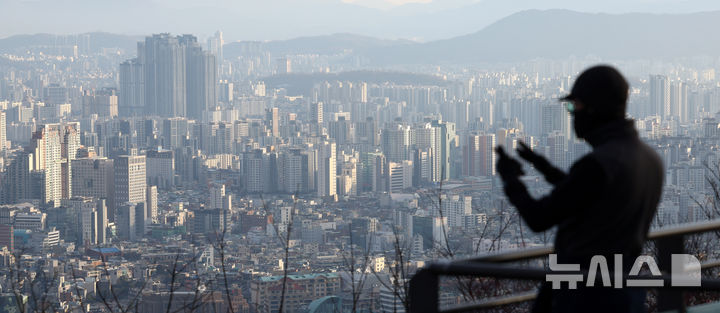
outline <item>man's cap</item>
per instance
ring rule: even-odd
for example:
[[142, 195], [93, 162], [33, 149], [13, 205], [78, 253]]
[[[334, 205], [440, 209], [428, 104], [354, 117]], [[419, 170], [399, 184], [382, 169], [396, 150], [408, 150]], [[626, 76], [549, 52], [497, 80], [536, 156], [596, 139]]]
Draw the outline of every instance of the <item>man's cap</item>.
[[600, 65], [589, 68], [578, 76], [572, 88], [571, 93], [559, 100], [564, 101], [571, 101], [578, 100], [598, 111], [610, 114], [624, 116], [629, 87], [627, 82], [620, 72], [610, 66], [604, 65]]

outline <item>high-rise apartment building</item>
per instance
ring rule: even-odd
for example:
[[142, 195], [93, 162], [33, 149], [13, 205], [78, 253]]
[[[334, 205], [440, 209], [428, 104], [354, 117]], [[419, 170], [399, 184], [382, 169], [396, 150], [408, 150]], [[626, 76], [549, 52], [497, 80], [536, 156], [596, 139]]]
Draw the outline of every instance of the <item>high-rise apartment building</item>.
[[115, 197], [114, 192], [115, 188], [114, 171], [114, 163], [112, 159], [97, 157], [77, 158], [71, 162], [72, 170], [73, 196], [92, 197], [98, 199], [105, 199], [112, 213], [114, 206]]
[[362, 103], [366, 103], [368, 100], [368, 95], [367, 97], [368, 91], [368, 86], [366, 82], [361, 82], [355, 90], [355, 94], [356, 94], [353, 98], [353, 100], [358, 101]]
[[[447, 222], [449, 227], [457, 227], [461, 228], [464, 227], [465, 216], [472, 214], [472, 197], [456, 195], [446, 195], [441, 195], [441, 200], [438, 204], [442, 210], [442, 216], [447, 216]], [[441, 216], [435, 207], [433, 209], [433, 216]]]
[[303, 151], [302, 149], [296, 148], [281, 154], [278, 160], [278, 170], [280, 186], [279, 186], [282, 191], [292, 194], [302, 193], [310, 191], [314, 185], [314, 178], [314, 168], [311, 167], [312, 154]]
[[455, 124], [453, 123], [440, 120], [434, 120], [429, 124], [435, 131], [430, 135], [434, 136], [432, 151], [432, 182], [445, 181], [449, 179], [453, 172], [451, 157], [451, 150], [456, 144], [456, 133]]
[[146, 203], [144, 200], [143, 202], [135, 204], [135, 233], [138, 238], [143, 238], [148, 226], [150, 225], [150, 221]]
[[59, 205], [59, 201], [64, 198], [68, 198], [72, 195], [71, 172], [71, 160], [75, 159], [78, 150], [80, 146], [79, 131], [79, 127], [78, 123], [70, 123], [68, 124], [48, 124], [44, 125], [33, 134], [30, 150], [32, 155], [32, 163], [31, 170], [42, 171], [41, 193], [40, 198], [43, 203], [54, 203], [55, 206]]
[[433, 181], [433, 162], [432, 158], [433, 154], [431, 148], [426, 148], [422, 149], [415, 149], [412, 151], [413, 159], [413, 186], [420, 186], [424, 183]]
[[115, 204], [119, 206], [129, 202], [137, 204], [146, 202], [146, 157], [134, 155], [123, 155], [114, 160]]
[[324, 119], [323, 113], [323, 102], [321, 102], [315, 101], [310, 104], [310, 121], [311, 123], [322, 124]]
[[0, 190], [0, 196], [3, 204], [10, 204], [19, 203], [39, 196], [32, 193], [31, 182], [33, 168], [34, 164], [33, 159], [33, 154], [27, 151], [20, 151], [11, 158], [4, 174], [2, 184], [2, 190]]
[[328, 133], [330, 137], [334, 139], [337, 144], [341, 146], [349, 144], [354, 144], [356, 141], [356, 123], [350, 121], [350, 119], [345, 116], [338, 116], [337, 120], [330, 121], [328, 124]]
[[650, 88], [650, 111], [647, 115], [658, 115], [664, 118], [666, 118], [671, 115], [672, 111], [671, 107], [670, 82], [667, 76], [661, 75], [650, 75], [649, 80]]
[[223, 44], [224, 46], [223, 34], [221, 31], [217, 31], [214, 36], [207, 38], [207, 50], [211, 53], [215, 55], [217, 60], [217, 70], [218, 76], [222, 76], [223, 70], [222, 66], [224, 61], [223, 52]]
[[178, 117], [170, 118], [163, 120], [162, 134], [163, 140], [163, 147], [170, 150], [181, 147], [185, 144], [185, 139], [188, 135], [190, 130], [191, 125], [187, 119]]
[[59, 201], [62, 197], [61, 158], [61, 153], [60, 138], [58, 130], [48, 125], [46, 125], [33, 134], [32, 148], [31, 146], [33, 164], [32, 168], [36, 170], [44, 171], [43, 183], [41, 183], [42, 189], [41, 201], [44, 203], [55, 201]]
[[318, 157], [317, 194], [322, 197], [335, 196], [337, 193], [336, 175], [337, 171], [336, 162], [336, 144], [333, 142], [329, 142], [325, 141], [318, 146]]
[[400, 193], [407, 188], [411, 187], [413, 182], [413, 165], [412, 161], [405, 161], [399, 162], [388, 162], [388, 168], [387, 173], [388, 181], [387, 185], [389, 193]]
[[[541, 108], [541, 135], [547, 135], [553, 132], [561, 132], [567, 136], [569, 131], [570, 121], [570, 116], [564, 106], [560, 104], [553, 103], [544, 105]], [[498, 138], [498, 141], [504, 143], [504, 138]]]
[[51, 105], [55, 105], [68, 103], [69, 99], [68, 94], [68, 88], [62, 86], [56, 83], [53, 83], [41, 89], [43, 90], [43, 99], [46, 104]]
[[345, 160], [340, 167], [340, 173], [338, 173], [338, 184], [337, 186], [338, 194], [345, 197], [356, 196], [358, 193], [358, 182], [357, 167], [358, 169], [357, 159], [353, 158], [349, 158], [346, 156]]
[[410, 131], [410, 126], [402, 123], [392, 123], [383, 128], [382, 137], [382, 149], [388, 161], [396, 162], [400, 162], [404, 160], [408, 160], [410, 156], [409, 151], [411, 142]]
[[12, 252], [14, 249], [14, 229], [13, 225], [9, 224], [0, 224], [0, 247], [7, 247], [8, 250]]
[[423, 248], [426, 249], [432, 249], [445, 246], [446, 242], [447, 226], [447, 216], [419, 216], [417, 215], [412, 217], [412, 236], [418, 235], [422, 236]]
[[118, 110], [119, 115], [124, 117], [131, 116], [141, 116], [145, 112], [145, 74], [143, 64], [136, 58], [121, 63], [119, 69], [119, 99]]
[[356, 136], [358, 143], [366, 145], [372, 147], [378, 146], [380, 142], [380, 133], [378, 128], [377, 123], [372, 117], [367, 117], [365, 120], [356, 124]]
[[[221, 82], [220, 80], [219, 88], [218, 101], [226, 104], [230, 104], [233, 102], [234, 98], [234, 85], [233, 83], [226, 80], [222, 80]], [[218, 58], [218, 63], [220, 63], [220, 58]]]
[[118, 97], [114, 88], [105, 88], [96, 91], [94, 90], [85, 90], [82, 99], [82, 113], [83, 117], [89, 117], [95, 114], [102, 117], [114, 117], [118, 115]]
[[[217, 104], [217, 75], [218, 67], [215, 55], [207, 51], [203, 51], [193, 35], [174, 36], [164, 33], [146, 37], [145, 41], [138, 43], [138, 59], [123, 62], [120, 71], [121, 101], [121, 110], [126, 114], [132, 115], [142, 105], [146, 114], [168, 117], [190, 117], [198, 120], [202, 118], [202, 113]], [[140, 69], [143, 74], [141, 79], [137, 73]], [[144, 96], [144, 103], [140, 103], [140, 96]]]
[[145, 42], [138, 43], [138, 59], [143, 66], [144, 76], [145, 112], [148, 114], [169, 117], [186, 116], [186, 98], [187, 94], [185, 50], [181, 45], [179, 38], [165, 33], [146, 37]]
[[105, 199], [96, 199], [95, 216], [95, 221], [94, 228], [96, 229], [96, 233], [95, 242], [100, 245], [104, 244], [108, 242], [107, 228], [110, 220], [109, 215], [109, 210]]
[[158, 190], [157, 186], [148, 186], [146, 194], [146, 220], [152, 223], [157, 223], [158, 219]]
[[268, 176], [269, 170], [269, 156], [261, 149], [254, 149], [256, 150], [243, 154], [243, 170], [244, 176], [243, 178], [246, 186], [246, 190], [251, 193], [261, 193], [265, 191], [269, 180]]
[[74, 197], [63, 201], [63, 206], [68, 207], [71, 212], [78, 216], [69, 216], [66, 218], [76, 218], [77, 222], [71, 224], [79, 228], [73, 231], [76, 234], [77, 244], [84, 246], [94, 246], [100, 244], [105, 244], [107, 241], [108, 213], [104, 199], [98, 199], [90, 197]]
[[6, 115], [5, 111], [0, 111], [0, 152], [4, 151], [6, 149], [7, 143], [7, 134]]
[[368, 152], [361, 155], [361, 161], [360, 186], [360, 190], [364, 192], [382, 192], [386, 190], [386, 163], [387, 161], [383, 153], [379, 151], [374, 151], [372, 152]]
[[68, 198], [72, 197], [72, 177], [71, 161], [77, 158], [77, 153], [81, 146], [80, 139], [80, 126], [78, 122], [73, 122], [71, 123], [64, 123], [59, 125], [61, 149], [61, 175], [62, 195], [62, 199]]
[[150, 221], [147, 217], [147, 212], [145, 202], [135, 203], [131, 202], [127, 202], [117, 207], [115, 215], [115, 224], [117, 228], [117, 235], [120, 240], [134, 241], [142, 238], [145, 232], [146, 228], [150, 223]]
[[270, 127], [271, 133], [272, 136], [277, 137], [280, 135], [280, 119], [279, 108], [275, 107], [276, 108], [271, 108], [267, 110], [267, 120]]
[[569, 168], [569, 164], [567, 156], [567, 140], [564, 134], [557, 132], [553, 132], [548, 136], [547, 141], [546, 147], [548, 150], [547, 154], [553, 164], [559, 168], [564, 170]]
[[223, 207], [223, 200], [226, 196], [226, 188], [224, 184], [220, 183], [211, 183], [209, 188], [208, 199], [207, 197], [206, 208], [209, 209], [215, 209]]
[[468, 176], [493, 176], [495, 173], [495, 169], [496, 155], [493, 150], [496, 144], [495, 138], [495, 134], [484, 134], [474, 133], [466, 136], [465, 144], [463, 147], [463, 175]]
[[183, 35], [183, 41], [186, 51], [186, 72], [187, 94], [186, 98], [187, 116], [196, 120], [201, 120], [204, 112], [214, 108], [217, 104], [218, 76], [217, 78], [218, 67], [215, 55], [207, 51], [203, 51], [196, 41], [195, 37], [187, 35]]
[[152, 185], [154, 185], [162, 189], [167, 189], [174, 186], [175, 164], [174, 153], [172, 150], [148, 150], [146, 154], [146, 171], [148, 182]]
[[115, 222], [117, 229], [117, 235], [119, 239], [125, 240], [132, 241], [136, 240], [137, 236], [136, 215], [136, 207], [138, 204], [129, 202], [118, 205], [115, 215]]
[[430, 123], [423, 123], [412, 128], [411, 138], [414, 152], [417, 154], [420, 151], [425, 151], [428, 155], [428, 163], [427, 174], [422, 177], [425, 181], [435, 182], [439, 181], [441, 175], [440, 158], [440, 134], [437, 128], [433, 127]]
[[280, 74], [288, 74], [292, 73], [292, 62], [290, 58], [288, 57], [277, 58], [277, 67], [278, 65], [277, 73]]
[[687, 84], [682, 82], [674, 82], [670, 84], [670, 99], [671, 115], [677, 118], [679, 122], [684, 123], [688, 122], [690, 119], [690, 114], [688, 106], [688, 95], [689, 89]]

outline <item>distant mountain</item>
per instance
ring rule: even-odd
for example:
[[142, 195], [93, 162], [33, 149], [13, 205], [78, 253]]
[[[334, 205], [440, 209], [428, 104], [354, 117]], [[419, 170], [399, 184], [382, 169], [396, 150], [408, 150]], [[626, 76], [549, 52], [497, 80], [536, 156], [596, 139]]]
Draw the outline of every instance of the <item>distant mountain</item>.
[[[355, 52], [366, 52], [369, 50], [411, 44], [415, 42], [407, 40], [387, 40], [352, 34], [334, 34], [325, 36], [300, 37], [295, 39], [264, 42], [255, 42], [256, 45], [276, 56], [281, 56], [287, 54], [321, 54], [328, 55], [340, 53], [347, 50]], [[244, 53], [244, 47], [250, 42], [234, 42], [224, 45], [223, 53], [225, 58], [234, 58]]]
[[[426, 41], [442, 39], [465, 34], [481, 29], [496, 21], [515, 12], [531, 9], [548, 9], [561, 8], [584, 12], [626, 13], [631, 12], [666, 13], [684, 13], [714, 10], [720, 10], [720, 0], [605, 0], [601, 1], [571, 0], [436, 0], [404, 5], [385, 10], [369, 8], [337, 0], [202, 0], [125, 0], [121, 1], [95, 0], [0, 0], [0, 37], [28, 33], [84, 33], [90, 31], [99, 31], [129, 34], [146, 34], [164, 32], [177, 34], [190, 33], [202, 38], [211, 35], [217, 30], [223, 30], [228, 41], [247, 40], [277, 40], [334, 33], [352, 33], [381, 38], [403, 38]], [[392, 1], [380, 0], [357, 0], [356, 3], [388, 3]]]
[[121, 48], [125, 50], [130, 54], [136, 54], [137, 50], [137, 43], [140, 41], [144, 41], [145, 36], [135, 36], [115, 34], [105, 33], [89, 33], [90, 37], [90, 49], [111, 48]]
[[[236, 42], [225, 44], [224, 51], [225, 58], [233, 58], [244, 53], [266, 51], [276, 58], [288, 54], [334, 54], [346, 51], [370, 61], [372, 65], [417, 64], [458, 64], [523, 61], [538, 58], [559, 58], [593, 56], [608, 59], [667, 58], [701, 56], [720, 56], [720, 34], [714, 30], [720, 29], [720, 11], [680, 14], [656, 14], [642, 13], [620, 14], [584, 13], [566, 10], [529, 10], [510, 15], [476, 32], [457, 37], [423, 43], [407, 40], [390, 40], [346, 33], [262, 42]], [[104, 33], [88, 33], [81, 35], [60, 36], [44, 34], [14, 36], [0, 40], [0, 52], [26, 47], [77, 42], [81, 36], [89, 36], [91, 49], [120, 47], [133, 55], [137, 41], [143, 40], [143, 36], [129, 36]]]
[[373, 61], [380, 64], [475, 63], [527, 60], [537, 58], [565, 58], [571, 56], [597, 56], [603, 58], [634, 58], [704, 56], [720, 56], [720, 34], [714, 30], [720, 29], [720, 11], [684, 14], [601, 14], [583, 13], [565, 10], [530, 10], [514, 14], [498, 21], [479, 31], [468, 35], [425, 43], [404, 45], [375, 49], [367, 55]]
[[[275, 56], [296, 53], [331, 54], [346, 50], [367, 58], [375, 65], [410, 64], [462, 64], [528, 60], [538, 58], [566, 58], [572, 56], [582, 57], [590, 55], [608, 59], [664, 58], [698, 56], [720, 56], [720, 35], [713, 30], [720, 29], [720, 11], [682, 14], [651, 14], [647, 13], [615, 14], [584, 13], [566, 10], [529, 10], [510, 15], [474, 33], [453, 38], [422, 43], [405, 40], [383, 40], [365, 36], [346, 34], [297, 38], [291, 40], [257, 43], [261, 48]], [[233, 57], [241, 54], [244, 43], [232, 43], [225, 46], [225, 57]]]
[[137, 42], [144, 38], [141, 36], [130, 36], [106, 33], [98, 32], [93, 33], [87, 33], [75, 35], [60, 35], [44, 34], [18, 35], [0, 39], [0, 51], [7, 52], [16, 51], [32, 47], [45, 46], [68, 45], [82, 45], [84, 41], [89, 43], [89, 48], [93, 51], [98, 51], [104, 48], [120, 48], [131, 54], [135, 53]]

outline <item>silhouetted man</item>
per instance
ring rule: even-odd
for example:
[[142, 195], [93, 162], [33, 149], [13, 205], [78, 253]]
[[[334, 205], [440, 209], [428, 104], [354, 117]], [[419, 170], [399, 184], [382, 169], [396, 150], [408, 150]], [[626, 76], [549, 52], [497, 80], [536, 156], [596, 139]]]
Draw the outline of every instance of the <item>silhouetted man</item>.
[[[497, 171], [503, 180], [506, 195], [533, 231], [540, 232], [557, 225], [555, 248], [559, 264], [580, 264], [581, 268], [587, 270], [591, 258], [596, 255], [603, 255], [613, 271], [614, 254], [623, 254], [623, 271], [628, 272], [643, 246], [660, 198], [663, 181], [663, 166], [656, 153], [639, 139], [632, 120], [625, 119], [628, 84], [618, 71], [608, 66], [597, 66], [586, 70], [577, 79], [570, 94], [563, 99], [573, 117], [573, 124], [576, 135], [589, 143], [594, 150], [575, 162], [567, 174], [551, 165], [547, 160], [521, 143], [518, 152], [520, 157], [531, 163], [554, 187], [551, 193], [539, 199], [532, 198], [519, 178], [523, 173], [521, 164], [498, 147]], [[560, 290], [553, 290], [547, 284], [542, 287], [533, 308], [534, 312], [644, 312], [645, 291], [641, 289], [602, 287], [586, 288], [583, 280], [576, 290], [568, 290], [566, 283]], [[598, 279], [595, 286], [603, 285]]]

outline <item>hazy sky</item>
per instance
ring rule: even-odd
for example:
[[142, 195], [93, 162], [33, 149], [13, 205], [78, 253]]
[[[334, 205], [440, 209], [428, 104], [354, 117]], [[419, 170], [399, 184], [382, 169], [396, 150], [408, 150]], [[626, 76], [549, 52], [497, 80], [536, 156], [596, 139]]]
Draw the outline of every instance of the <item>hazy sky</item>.
[[[647, 11], [672, 12], [668, 7], [677, 8], [678, 5], [686, 6], [688, 10], [693, 11], [713, 10], [718, 6], [708, 5], [714, 1], [696, 0], [625, 0], [621, 1], [609, 0], [602, 1], [592, 0], [573, 0], [569, 1], [557, 0], [536, 0], [531, 2], [520, 0], [504, 0], [510, 7], [514, 4], [521, 8], [528, 9], [546, 7], [551, 8], [596, 11], [631, 12], [638, 11], [638, 8], [645, 8]], [[395, 8], [407, 4], [428, 4], [428, 7], [436, 9], [444, 9], [485, 2], [495, 2], [492, 0], [340, 0], [344, 2], [374, 8], [380, 8], [384, 9]], [[653, 6], [657, 6], [656, 10], [651, 9]]]
[[343, 0], [343, 2], [355, 4], [369, 7], [386, 9], [406, 4], [415, 3], [428, 3], [433, 1], [431, 0]]
[[163, 32], [196, 34], [202, 37], [210, 35], [217, 30], [223, 30], [226, 40], [272, 40], [338, 33], [352, 33], [390, 39], [402, 38], [425, 41], [448, 38], [475, 32], [496, 21], [517, 12], [530, 9], [566, 9], [585, 12], [626, 13], [630, 12], [675, 13], [720, 10], [720, 1], [714, 0], [467, 0], [121, 0], [0, 0], [0, 38], [20, 34], [44, 33], [65, 34], [99, 31], [137, 35]]

